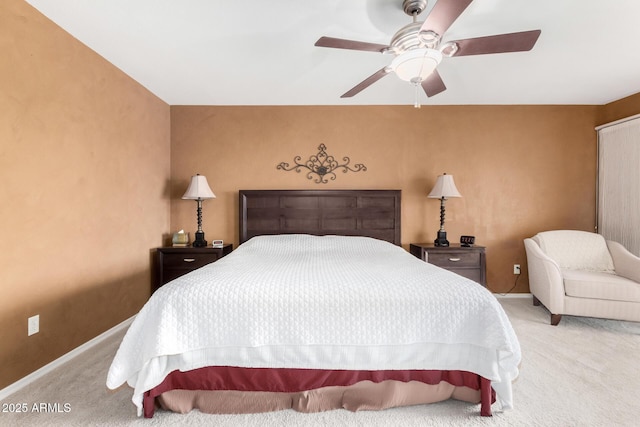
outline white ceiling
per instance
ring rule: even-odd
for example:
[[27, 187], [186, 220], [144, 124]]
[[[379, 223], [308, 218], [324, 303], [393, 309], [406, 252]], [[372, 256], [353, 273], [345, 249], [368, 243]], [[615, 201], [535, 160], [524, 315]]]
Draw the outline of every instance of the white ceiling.
[[[314, 47], [315, 41], [322, 35], [376, 43], [388, 44], [396, 30], [412, 21], [402, 10], [402, 0], [89, 0], [25, 0], [31, 5], [170, 105], [413, 105], [415, 93], [413, 86], [390, 74], [351, 99], [339, 99], [342, 94], [390, 62], [392, 57], [376, 53]], [[448, 90], [429, 99], [421, 91], [420, 102], [424, 105], [472, 104], [603, 104], [640, 92], [640, 10], [639, 0], [475, 0], [452, 25], [442, 40], [450, 40], [537, 29], [543, 31], [533, 51], [453, 58], [445, 58], [438, 68]], [[426, 11], [417, 18], [422, 22], [436, 0], [430, 0]]]

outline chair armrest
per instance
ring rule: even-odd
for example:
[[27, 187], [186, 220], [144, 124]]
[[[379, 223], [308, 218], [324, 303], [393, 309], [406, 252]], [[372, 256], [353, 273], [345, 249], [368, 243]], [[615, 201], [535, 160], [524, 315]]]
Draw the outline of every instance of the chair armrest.
[[529, 284], [531, 292], [534, 295], [554, 314], [562, 314], [564, 311], [564, 300], [565, 294], [563, 278], [559, 265], [542, 251], [539, 245], [532, 238], [526, 238], [524, 241], [527, 259], [529, 278]]
[[607, 241], [608, 247], [614, 262], [615, 271], [617, 275], [625, 277], [636, 282], [640, 283], [640, 258], [630, 252], [620, 243], [612, 241]]

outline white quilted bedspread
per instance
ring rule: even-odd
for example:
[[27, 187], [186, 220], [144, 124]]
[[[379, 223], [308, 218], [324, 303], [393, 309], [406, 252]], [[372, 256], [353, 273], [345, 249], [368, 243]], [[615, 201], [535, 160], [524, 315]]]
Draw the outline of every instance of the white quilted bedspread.
[[361, 237], [281, 235], [255, 237], [219, 261], [187, 274], [160, 288], [139, 312], [123, 340], [108, 372], [107, 387], [114, 389], [126, 382], [134, 388], [133, 401], [141, 414], [142, 394], [160, 383], [170, 371], [212, 366], [269, 367], [364, 370], [423, 369], [468, 370], [490, 379], [504, 409], [512, 407], [511, 382], [518, 374], [520, 347], [509, 320], [495, 297], [479, 284], [415, 258], [403, 249], [387, 242]]

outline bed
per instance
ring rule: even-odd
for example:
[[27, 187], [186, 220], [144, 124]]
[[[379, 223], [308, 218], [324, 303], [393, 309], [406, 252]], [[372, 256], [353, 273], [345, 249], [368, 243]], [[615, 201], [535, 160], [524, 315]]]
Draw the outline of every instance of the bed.
[[452, 398], [480, 404], [480, 415], [492, 415], [491, 404], [497, 400], [503, 409], [513, 408], [512, 381], [517, 377], [520, 354], [519, 342], [504, 311], [493, 295], [479, 284], [415, 258], [400, 246], [401, 193], [397, 190], [243, 190], [239, 192], [239, 247], [226, 257], [162, 286], [139, 312], [125, 336], [108, 372], [107, 386], [113, 390], [126, 383], [133, 388], [133, 400], [139, 414], [150, 418], [158, 407], [179, 412], [247, 413], [289, 409], [308, 412], [344, 408], [351, 410], [375, 409], [435, 402]]

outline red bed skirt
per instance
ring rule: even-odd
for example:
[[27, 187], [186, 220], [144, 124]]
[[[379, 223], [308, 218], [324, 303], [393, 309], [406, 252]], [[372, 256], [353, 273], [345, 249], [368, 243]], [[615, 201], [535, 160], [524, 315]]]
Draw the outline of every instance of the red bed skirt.
[[444, 381], [454, 386], [462, 386], [481, 391], [481, 416], [491, 416], [491, 404], [495, 402], [495, 393], [492, 389], [490, 381], [476, 374], [464, 371], [412, 370], [363, 371], [268, 368], [206, 367], [185, 372], [174, 371], [167, 375], [162, 383], [145, 393], [143, 403], [144, 415], [147, 419], [153, 417], [156, 398], [165, 392], [172, 390], [224, 390], [278, 392], [290, 393], [330, 386], [348, 386], [363, 381], [370, 381], [374, 383], [390, 380], [406, 382], [413, 381], [434, 385]]

